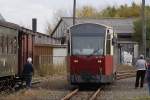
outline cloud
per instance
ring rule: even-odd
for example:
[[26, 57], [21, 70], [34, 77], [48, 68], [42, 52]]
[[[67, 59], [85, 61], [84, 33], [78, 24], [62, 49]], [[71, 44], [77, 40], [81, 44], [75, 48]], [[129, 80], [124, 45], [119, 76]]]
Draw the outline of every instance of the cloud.
[[[32, 18], [37, 18], [38, 20], [38, 31], [43, 32], [44, 32], [46, 22], [49, 21], [50, 23], [53, 22], [53, 18], [55, 14], [56, 11], [61, 9], [62, 10], [68, 13], [68, 12], [70, 13], [72, 12], [73, 0], [0, 0], [0, 12], [4, 17], [6, 20], [17, 24], [26, 26], [31, 27], [31, 22]], [[84, 5], [91, 5], [98, 8], [104, 8], [105, 6], [114, 5], [126, 4], [130, 4], [134, 1], [138, 3], [141, 3], [141, 0], [77, 0], [77, 7], [80, 7]], [[146, 4], [150, 4], [150, 1], [148, 0], [146, 0]]]
[[13, 0], [13, 2], [9, 3], [8, 2], [10, 1], [6, 0], [2, 0], [4, 1], [0, 1], [0, 5], [1, 7], [0, 11], [4, 17], [7, 21], [15, 23], [21, 25], [29, 27], [27, 28], [31, 27], [32, 19], [33, 18], [37, 18], [38, 20], [38, 31], [43, 32], [45, 31], [44, 28], [46, 22], [52, 20], [53, 13], [53, 9], [47, 7], [38, 3], [33, 3], [36, 1], [32, 0], [30, 1], [32, 2], [26, 2], [29, 0], [25, 1], [27, 0]]

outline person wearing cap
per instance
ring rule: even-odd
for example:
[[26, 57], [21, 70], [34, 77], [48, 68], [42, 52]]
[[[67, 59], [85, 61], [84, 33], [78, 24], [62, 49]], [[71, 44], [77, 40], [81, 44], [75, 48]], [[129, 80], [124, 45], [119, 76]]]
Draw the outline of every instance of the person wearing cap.
[[24, 66], [22, 74], [23, 76], [23, 78], [26, 83], [26, 87], [29, 88], [31, 87], [32, 76], [34, 72], [33, 66], [32, 63], [32, 58], [30, 57], [28, 57], [27, 62]]
[[136, 75], [135, 88], [139, 87], [139, 80], [140, 82], [140, 86], [142, 89], [144, 82], [145, 76], [147, 65], [146, 60], [145, 60], [143, 55], [140, 55], [139, 59], [137, 60], [135, 66], [137, 70]]

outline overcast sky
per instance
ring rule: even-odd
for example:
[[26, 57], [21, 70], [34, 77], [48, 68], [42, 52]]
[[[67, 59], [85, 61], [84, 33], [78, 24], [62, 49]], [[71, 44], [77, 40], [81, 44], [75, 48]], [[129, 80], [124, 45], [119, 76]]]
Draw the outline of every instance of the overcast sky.
[[[27, 28], [31, 27], [31, 22], [32, 18], [37, 18], [38, 20], [38, 31], [44, 33], [45, 31], [46, 23], [49, 22], [53, 22], [54, 15], [56, 15], [55, 13], [59, 10], [63, 10], [68, 12], [71, 13], [72, 11], [73, 0], [0, 0], [0, 12], [2, 15], [6, 20], [7, 21], [18, 24], [24, 26], [29, 27]], [[140, 4], [142, 0], [77, 0], [77, 7], [81, 7], [84, 5], [91, 5], [97, 8], [103, 8], [107, 6], [114, 5], [117, 7], [118, 6], [122, 4], [127, 4], [131, 5], [131, 4], [133, 1], [139, 4]], [[150, 0], [146, 0], [146, 4], [150, 4]]]

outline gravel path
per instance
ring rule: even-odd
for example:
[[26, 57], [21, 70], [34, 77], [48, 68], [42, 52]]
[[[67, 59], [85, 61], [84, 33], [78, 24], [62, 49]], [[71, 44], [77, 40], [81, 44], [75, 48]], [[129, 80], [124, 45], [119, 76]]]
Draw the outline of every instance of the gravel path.
[[85, 91], [87, 92], [83, 91], [79, 91], [76, 95], [71, 98], [70, 100], [88, 100], [90, 96], [91, 96], [94, 91]]
[[116, 82], [107, 87], [104, 92], [100, 93], [97, 98], [97, 100], [150, 100], [150, 98], [148, 96], [147, 84], [145, 84], [143, 88], [140, 88], [134, 89], [134, 84], [135, 78], [127, 78], [129, 79], [125, 79], [119, 80]]
[[[1, 100], [59, 100], [63, 97], [70, 92], [70, 88], [68, 83], [67, 82], [66, 76], [50, 76], [45, 78], [44, 79], [42, 83], [41, 83], [29, 90], [22, 90], [19, 92], [9, 95], [5, 96], [1, 96], [0, 99]], [[146, 83], [143, 88], [134, 89], [134, 84], [135, 78], [127, 78], [129, 79], [125, 79], [119, 80], [112, 84], [106, 87], [105, 90], [98, 94], [97, 100], [150, 100], [150, 97], [148, 97], [148, 92]], [[84, 100], [88, 98], [93, 92], [93, 90], [89, 91], [80, 91], [78, 96], [78, 94], [70, 100]]]
[[8, 95], [0, 95], [0, 100], [59, 100], [68, 93], [69, 93], [69, 86], [65, 75], [61, 76], [49, 76], [41, 79], [44, 80], [39, 84], [32, 86], [32, 89], [27, 90], [25, 89], [21, 90], [18, 92]]

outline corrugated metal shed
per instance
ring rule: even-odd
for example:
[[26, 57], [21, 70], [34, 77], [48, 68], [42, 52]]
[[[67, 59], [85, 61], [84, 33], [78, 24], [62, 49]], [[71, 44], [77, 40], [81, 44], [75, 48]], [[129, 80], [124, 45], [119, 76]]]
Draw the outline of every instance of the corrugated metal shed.
[[[124, 18], [112, 18], [114, 19], [110, 18], [104, 18], [100, 19], [77, 19], [76, 22], [77, 24], [84, 23], [93, 23], [102, 24], [106, 25], [110, 27], [113, 27], [115, 32], [118, 33], [133, 33], [134, 32], [133, 27], [133, 19], [129, 18], [128, 19]], [[72, 25], [72, 18], [63, 18], [63, 19], [68, 25]]]
[[[95, 19], [91, 19], [87, 18], [89, 19], [83, 18], [77, 18], [76, 20], [76, 24], [87, 23], [91, 23], [102, 24], [106, 25], [110, 27], [113, 27], [115, 33], [122, 34], [128, 33], [132, 33], [134, 32], [133, 23], [135, 19], [129, 18], [107, 18]], [[73, 21], [72, 17], [61, 17], [63, 18], [59, 21], [54, 30], [52, 33], [52, 36], [55, 37], [59, 38], [59, 37], [63, 36], [63, 34], [67, 28], [68, 28], [73, 25], [72, 22], [73, 22], [72, 19]]]

